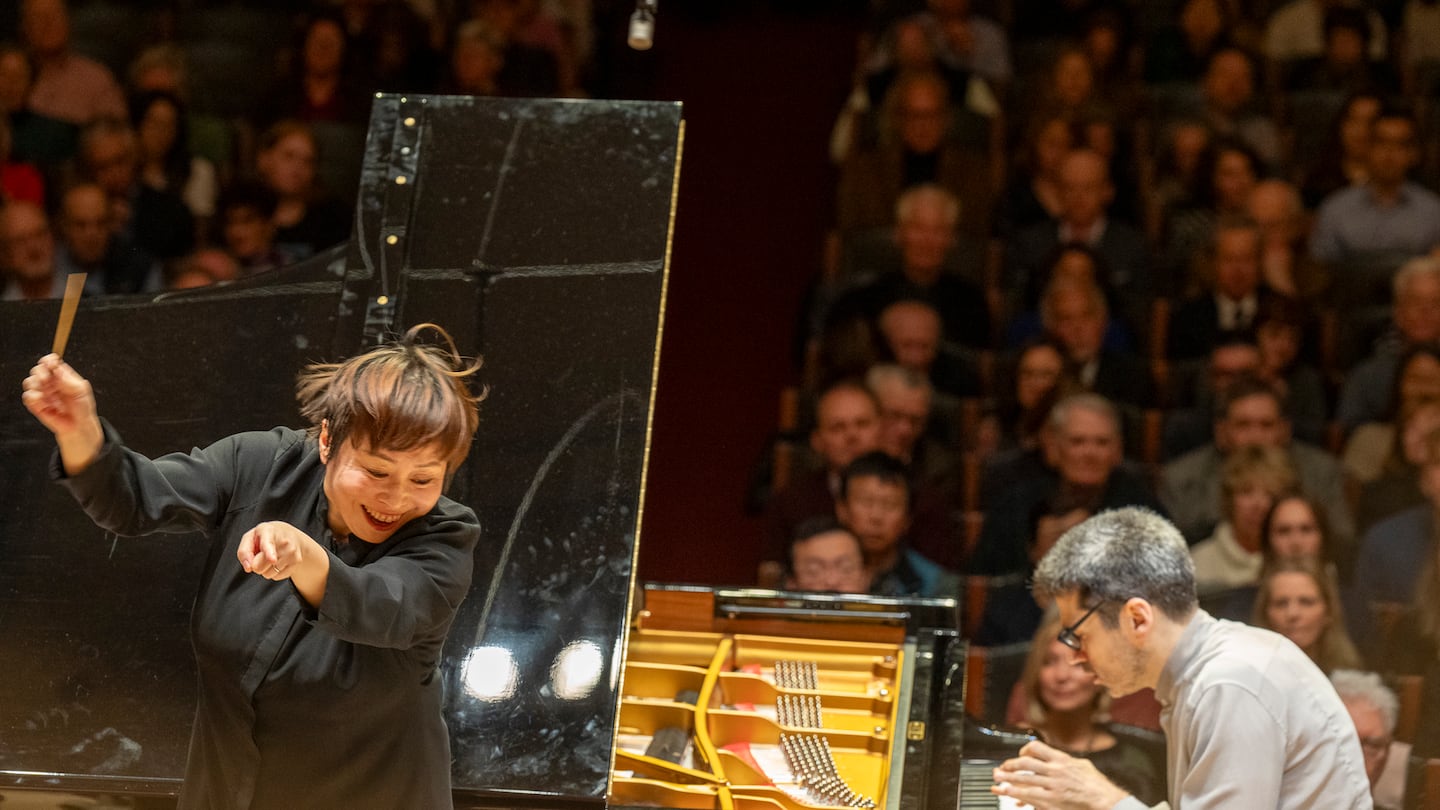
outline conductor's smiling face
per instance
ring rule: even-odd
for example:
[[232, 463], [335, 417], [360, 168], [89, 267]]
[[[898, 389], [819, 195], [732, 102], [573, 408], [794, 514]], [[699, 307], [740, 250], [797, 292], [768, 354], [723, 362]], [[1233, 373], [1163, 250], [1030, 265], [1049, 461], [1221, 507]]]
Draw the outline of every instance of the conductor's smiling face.
[[326, 465], [323, 488], [329, 505], [329, 526], [338, 538], [351, 535], [371, 544], [384, 543], [405, 523], [432, 511], [442, 492], [447, 465], [440, 450], [433, 445], [405, 451], [371, 448], [363, 441], [357, 445], [353, 435], [337, 447], [329, 445], [328, 431], [322, 428], [321, 437], [322, 459]]

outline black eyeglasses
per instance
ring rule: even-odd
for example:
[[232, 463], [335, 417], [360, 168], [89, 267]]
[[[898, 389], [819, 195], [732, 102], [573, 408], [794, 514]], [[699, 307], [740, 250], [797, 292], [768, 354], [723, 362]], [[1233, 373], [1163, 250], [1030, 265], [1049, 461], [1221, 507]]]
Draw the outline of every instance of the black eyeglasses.
[[1060, 630], [1057, 637], [1062, 644], [1077, 652], [1082, 651], [1082, 640], [1074, 633], [1100, 606], [1099, 602], [1088, 610], [1073, 624]]

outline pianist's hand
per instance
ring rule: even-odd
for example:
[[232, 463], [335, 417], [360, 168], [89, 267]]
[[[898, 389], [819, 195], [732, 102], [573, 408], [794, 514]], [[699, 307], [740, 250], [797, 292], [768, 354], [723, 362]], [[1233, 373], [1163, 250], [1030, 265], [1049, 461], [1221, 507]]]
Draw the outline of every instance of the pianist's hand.
[[995, 784], [991, 792], [1013, 798], [1042, 810], [1109, 810], [1129, 795], [1103, 776], [1088, 759], [1072, 757], [1042, 742], [1034, 741], [1022, 747], [1019, 757], [1005, 761], [994, 773]]
[[103, 442], [103, 434], [93, 393], [90, 383], [56, 355], [50, 354], [40, 359], [22, 384], [22, 401], [28, 410], [55, 435], [63, 464], [67, 473], [73, 475], [85, 469], [100, 452]]

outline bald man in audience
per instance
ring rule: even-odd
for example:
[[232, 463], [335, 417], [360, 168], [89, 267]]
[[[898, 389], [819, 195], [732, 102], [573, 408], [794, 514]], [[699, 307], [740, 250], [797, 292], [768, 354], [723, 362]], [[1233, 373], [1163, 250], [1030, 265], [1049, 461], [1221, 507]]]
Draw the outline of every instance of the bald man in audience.
[[977, 396], [981, 393], [978, 375], [969, 362], [960, 353], [946, 349], [943, 342], [943, 327], [939, 314], [933, 306], [918, 299], [901, 299], [885, 307], [878, 316], [876, 325], [882, 344], [896, 363], [926, 377], [937, 392], [955, 397]]
[[93, 294], [133, 293], [158, 289], [161, 279], [158, 265], [121, 235], [114, 232], [111, 206], [105, 191], [95, 184], [81, 184], [68, 189], [61, 199], [58, 232], [60, 240], [56, 261], [64, 273], [87, 273], [86, 292]]
[[766, 508], [767, 532], [766, 559], [782, 560], [788, 543], [800, 523], [810, 517], [833, 514], [835, 501], [839, 493], [841, 471], [856, 458], [879, 448], [880, 416], [878, 402], [860, 380], [841, 380], [822, 391], [816, 402], [815, 423], [810, 435], [809, 447], [818, 462], [818, 468], [793, 478], [788, 485], [773, 494]]
[[[1147, 305], [1152, 286], [1151, 271], [1152, 255], [1143, 233], [1132, 225], [1114, 219], [1109, 212], [1116, 194], [1106, 160], [1095, 151], [1078, 149], [1067, 154], [1060, 165], [1058, 179], [1061, 211], [1057, 222], [1046, 222], [1021, 229], [1008, 247], [1008, 288], [1012, 306], [1028, 305], [1037, 299], [1046, 276], [1046, 264], [1060, 246], [1077, 242], [1089, 246], [1101, 257], [1105, 270], [1104, 284], [1122, 300], [1133, 303], [1138, 311]], [[1136, 323], [1135, 314], [1127, 311], [1126, 317]]]
[[0, 208], [0, 267], [4, 273], [4, 288], [0, 295], [0, 300], [37, 300], [63, 297], [67, 279], [55, 264], [55, 240], [46, 214], [39, 206], [27, 201], [14, 201]]

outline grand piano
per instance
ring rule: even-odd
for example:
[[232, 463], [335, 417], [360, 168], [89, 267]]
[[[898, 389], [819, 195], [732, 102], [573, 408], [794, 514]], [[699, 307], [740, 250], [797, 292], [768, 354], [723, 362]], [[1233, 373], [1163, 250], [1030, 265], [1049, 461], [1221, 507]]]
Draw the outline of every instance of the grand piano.
[[[831, 806], [785, 746], [824, 746], [854, 795], [888, 808], [993, 807], [987, 790], [961, 786], [965, 651], [954, 601], [850, 598], [686, 586], [637, 586], [634, 575], [683, 127], [678, 104], [380, 95], [374, 101], [351, 242], [297, 266], [223, 287], [82, 301], [65, 357], [92, 380], [101, 411], [141, 453], [185, 450], [235, 431], [301, 424], [294, 405], [293, 376], [305, 363], [349, 357], [420, 321], [445, 325], [468, 355], [484, 355], [483, 383], [489, 387], [476, 446], [448, 493], [477, 510], [483, 526], [472, 591], [454, 624], [443, 661], [456, 805], [465, 808], [648, 806], [779, 808]], [[29, 806], [70, 806], [84, 796], [105, 806], [169, 806], [178, 790], [196, 696], [188, 623], [205, 541], [196, 535], [119, 538], [96, 529], [45, 473], [54, 443], [19, 404], [18, 385], [33, 360], [48, 350], [59, 302], [0, 304], [0, 382], [14, 387], [0, 404], [0, 643], [8, 674], [0, 683], [0, 792]], [[708, 542], [697, 538], [655, 538], [646, 542]]]

